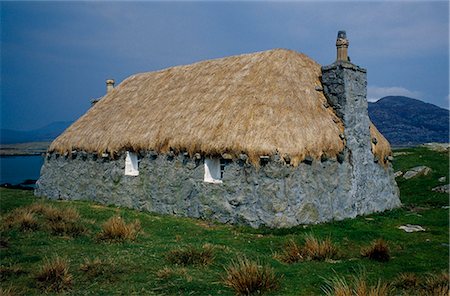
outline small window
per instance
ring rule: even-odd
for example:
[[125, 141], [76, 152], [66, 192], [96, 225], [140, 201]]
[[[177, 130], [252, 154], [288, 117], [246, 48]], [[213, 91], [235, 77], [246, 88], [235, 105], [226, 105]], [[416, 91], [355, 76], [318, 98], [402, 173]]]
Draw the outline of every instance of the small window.
[[125, 167], [125, 175], [133, 176], [137, 176], [139, 175], [138, 164], [137, 154], [128, 151], [126, 152]]
[[224, 166], [221, 165], [221, 163], [220, 159], [209, 158], [205, 158], [204, 167], [205, 167], [204, 182], [213, 183], [222, 183], [223, 171]]

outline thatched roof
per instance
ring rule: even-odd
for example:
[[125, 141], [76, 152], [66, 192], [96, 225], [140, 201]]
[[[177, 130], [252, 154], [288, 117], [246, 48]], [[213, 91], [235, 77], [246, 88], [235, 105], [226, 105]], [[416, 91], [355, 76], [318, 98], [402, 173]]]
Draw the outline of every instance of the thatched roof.
[[[276, 49], [273, 50], [206, 61], [184, 66], [173, 67], [159, 71], [137, 74], [129, 77], [104, 97], [51, 144], [49, 151], [61, 153], [77, 150], [101, 153], [116, 153], [123, 150], [153, 150], [164, 153], [170, 150], [211, 155], [247, 153], [254, 164], [263, 155], [287, 155], [295, 165], [307, 156], [318, 158], [323, 154], [333, 157], [343, 150], [344, 144], [339, 136], [344, 128], [341, 121], [327, 104], [323, 92], [314, 89], [320, 86], [321, 66], [305, 55], [290, 50]], [[379, 139], [378, 146], [386, 140], [376, 132]]]

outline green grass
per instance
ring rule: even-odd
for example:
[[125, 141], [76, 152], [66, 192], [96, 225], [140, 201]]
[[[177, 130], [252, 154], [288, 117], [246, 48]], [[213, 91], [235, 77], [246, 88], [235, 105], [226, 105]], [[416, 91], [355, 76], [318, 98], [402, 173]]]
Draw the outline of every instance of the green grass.
[[[69, 273], [73, 276], [70, 290], [63, 292], [68, 295], [235, 295], [222, 281], [226, 274], [225, 268], [238, 259], [244, 257], [271, 267], [280, 280], [280, 288], [265, 295], [324, 295], [321, 289], [327, 281], [337, 275], [349, 281], [363, 269], [369, 283], [376, 283], [379, 279], [384, 282], [391, 283], [400, 273], [411, 272], [421, 277], [430, 273], [437, 274], [448, 270], [449, 252], [449, 234], [448, 209], [441, 208], [449, 204], [447, 194], [431, 192], [431, 188], [440, 184], [437, 179], [443, 176], [449, 177], [449, 162], [447, 154], [433, 152], [423, 148], [402, 149], [413, 154], [397, 156], [394, 161], [394, 169], [403, 171], [418, 165], [426, 165], [434, 169], [430, 175], [408, 180], [398, 179], [403, 207], [392, 211], [325, 224], [295, 227], [288, 229], [253, 229], [249, 227], [223, 225], [207, 221], [150, 214], [122, 208], [110, 207], [82, 201], [51, 201], [34, 198], [32, 192], [4, 189], [0, 191], [0, 211], [2, 219], [14, 209], [27, 206], [38, 201], [61, 209], [69, 207], [76, 209], [86, 230], [77, 236], [53, 234], [46, 226], [47, 220], [37, 215], [41, 228], [24, 231], [16, 227], [1, 230], [0, 285], [5, 290], [10, 289], [23, 295], [41, 295], [36, 276], [45, 262], [57, 257], [66, 258], [69, 265]], [[337, 259], [321, 261], [303, 261], [292, 264], [282, 263], [276, 259], [275, 253], [279, 253], [290, 239], [302, 245], [306, 236], [312, 234], [320, 240], [330, 238], [338, 249]], [[121, 216], [128, 224], [139, 219], [141, 227], [136, 239], [119, 242], [98, 240], [97, 236], [102, 230], [102, 224], [114, 216]], [[172, 251], [193, 248], [200, 251], [206, 243], [212, 249], [213, 259], [211, 264], [177, 265], [166, 256]], [[360, 255], [361, 249], [366, 248], [375, 240], [382, 238], [390, 248], [390, 260], [386, 262], [373, 261]], [[406, 233], [396, 227], [406, 224], [419, 224], [428, 231], [416, 233]]]

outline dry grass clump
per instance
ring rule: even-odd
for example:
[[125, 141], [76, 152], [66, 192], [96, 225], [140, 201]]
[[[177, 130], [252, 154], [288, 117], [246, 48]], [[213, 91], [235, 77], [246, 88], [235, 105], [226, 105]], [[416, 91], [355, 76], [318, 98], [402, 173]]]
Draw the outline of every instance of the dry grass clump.
[[418, 288], [420, 281], [420, 279], [416, 274], [412, 273], [400, 273], [394, 281], [393, 285], [399, 288], [404, 289]]
[[97, 236], [98, 240], [114, 241], [118, 241], [135, 240], [141, 228], [139, 220], [135, 220], [135, 222], [127, 224], [120, 216], [114, 216], [107, 220], [102, 226], [102, 230]]
[[38, 221], [33, 212], [32, 212], [25, 208], [19, 208], [14, 210], [4, 217], [3, 222], [3, 228], [7, 229], [15, 227], [22, 231], [34, 231], [39, 229], [39, 225]]
[[188, 282], [192, 281], [192, 277], [187, 274], [187, 269], [183, 267], [184, 268], [174, 267], [165, 267], [157, 271], [156, 275], [158, 279], [162, 280], [166, 280], [175, 277], [184, 277]]
[[236, 261], [231, 262], [229, 266], [225, 268], [226, 276], [222, 279], [225, 285], [235, 291], [236, 294], [241, 295], [250, 295], [254, 293], [262, 294], [264, 292], [278, 289], [280, 285], [278, 278], [271, 267], [267, 265], [263, 266], [258, 262], [251, 261], [245, 258], [241, 258]]
[[302, 247], [298, 245], [295, 241], [291, 239], [285, 244], [281, 254], [277, 254], [273, 257], [281, 261], [289, 264], [298, 262], [304, 260], [303, 251]]
[[73, 277], [69, 271], [69, 264], [67, 260], [61, 257], [57, 257], [52, 260], [46, 259], [40, 270], [35, 277], [38, 287], [42, 290], [46, 292], [59, 292], [70, 289], [72, 282]]
[[306, 257], [311, 260], [316, 260], [321, 261], [327, 259], [331, 259], [337, 255], [337, 248], [332, 242], [330, 238], [320, 241], [312, 235], [308, 235], [305, 239], [304, 253]]
[[449, 296], [449, 276], [448, 272], [443, 272], [439, 274], [427, 274], [423, 277], [419, 277], [413, 273], [402, 273], [398, 275], [394, 282], [394, 286], [398, 289], [401, 289], [404, 293], [400, 295], [410, 295], [433, 296]]
[[331, 239], [319, 240], [311, 234], [305, 237], [305, 244], [302, 246], [298, 245], [294, 240], [289, 240], [285, 245], [281, 253], [274, 255], [275, 258], [281, 261], [289, 264], [307, 260], [315, 260], [320, 261], [333, 258], [337, 256], [338, 250], [336, 246], [332, 243]]
[[[28, 206], [15, 209], [6, 216], [3, 220], [3, 227], [9, 228], [16, 227], [23, 231], [36, 230], [40, 228], [44, 228], [50, 230], [53, 234], [60, 235], [78, 236], [87, 230], [81, 222], [80, 216], [76, 209], [70, 208], [59, 209], [39, 202], [40, 203], [35, 203]], [[41, 217], [44, 219], [37, 219]]]
[[374, 241], [373, 241], [371, 245], [368, 247], [361, 250], [361, 255], [375, 261], [386, 262], [390, 260], [390, 250], [388, 244], [382, 239], [378, 239]]
[[46, 215], [47, 223], [49, 228], [53, 234], [58, 235], [68, 235], [73, 237], [81, 235], [87, 231], [86, 227], [81, 223], [80, 216], [77, 210], [72, 208], [59, 209], [53, 208], [49, 208], [45, 215]]
[[29, 211], [34, 213], [39, 214], [46, 216], [49, 211], [55, 210], [55, 208], [53, 206], [46, 204], [42, 202], [36, 202], [26, 207]]
[[167, 253], [166, 257], [169, 262], [173, 264], [185, 266], [190, 265], [207, 265], [211, 264], [214, 260], [214, 254], [213, 247], [208, 244], [204, 244], [201, 249], [197, 248], [193, 246], [189, 246], [182, 248], [171, 250]]
[[389, 296], [391, 289], [388, 284], [378, 281], [376, 285], [370, 286], [367, 282], [364, 275], [363, 275], [353, 277], [353, 283], [348, 283], [344, 278], [340, 277], [335, 277], [328, 281], [326, 286], [322, 288], [322, 289], [326, 296]]
[[435, 274], [428, 274], [425, 279], [424, 283], [421, 285], [424, 293], [423, 295], [430, 296], [448, 296], [449, 294], [449, 276], [448, 272], [441, 272], [443, 273], [437, 275]]
[[68, 221], [75, 221], [80, 219], [80, 216], [77, 210], [73, 208], [68, 208], [60, 209], [56, 208], [49, 206], [46, 211], [43, 213], [47, 220], [51, 222]]
[[103, 275], [110, 273], [112, 268], [113, 268], [113, 265], [111, 260], [103, 260], [99, 258], [92, 258], [94, 259], [85, 258], [84, 262], [80, 266], [80, 270], [82, 271], [90, 277], [95, 277]]

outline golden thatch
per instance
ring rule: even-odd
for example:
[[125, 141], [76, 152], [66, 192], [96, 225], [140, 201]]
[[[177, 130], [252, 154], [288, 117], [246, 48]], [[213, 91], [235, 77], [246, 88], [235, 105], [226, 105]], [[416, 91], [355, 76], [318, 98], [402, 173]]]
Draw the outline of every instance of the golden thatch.
[[382, 164], [386, 164], [387, 162], [387, 157], [391, 155], [391, 148], [389, 143], [385, 137], [379, 132], [373, 123], [371, 123], [370, 126], [370, 134], [372, 139], [372, 143], [371, 145], [373, 154], [378, 157], [378, 158]]
[[[49, 149], [52, 152], [65, 153], [74, 150], [112, 154], [124, 150], [153, 150], [164, 153], [170, 151], [186, 151], [191, 154], [218, 155], [226, 153], [236, 156], [241, 153], [248, 154], [253, 163], [259, 162], [259, 156], [278, 154], [282, 156], [288, 155], [292, 163], [297, 164], [307, 156], [318, 158], [323, 154], [333, 157], [343, 150], [344, 144], [339, 135], [343, 132], [344, 126], [332, 109], [326, 107], [326, 99], [321, 91], [314, 90], [320, 86], [321, 66], [305, 55], [289, 50], [276, 49], [268, 51], [200, 62], [191, 65], [174, 67], [155, 72], [143, 73], [129, 77], [103, 98], [53, 142]], [[380, 134], [379, 142], [385, 141]]]

